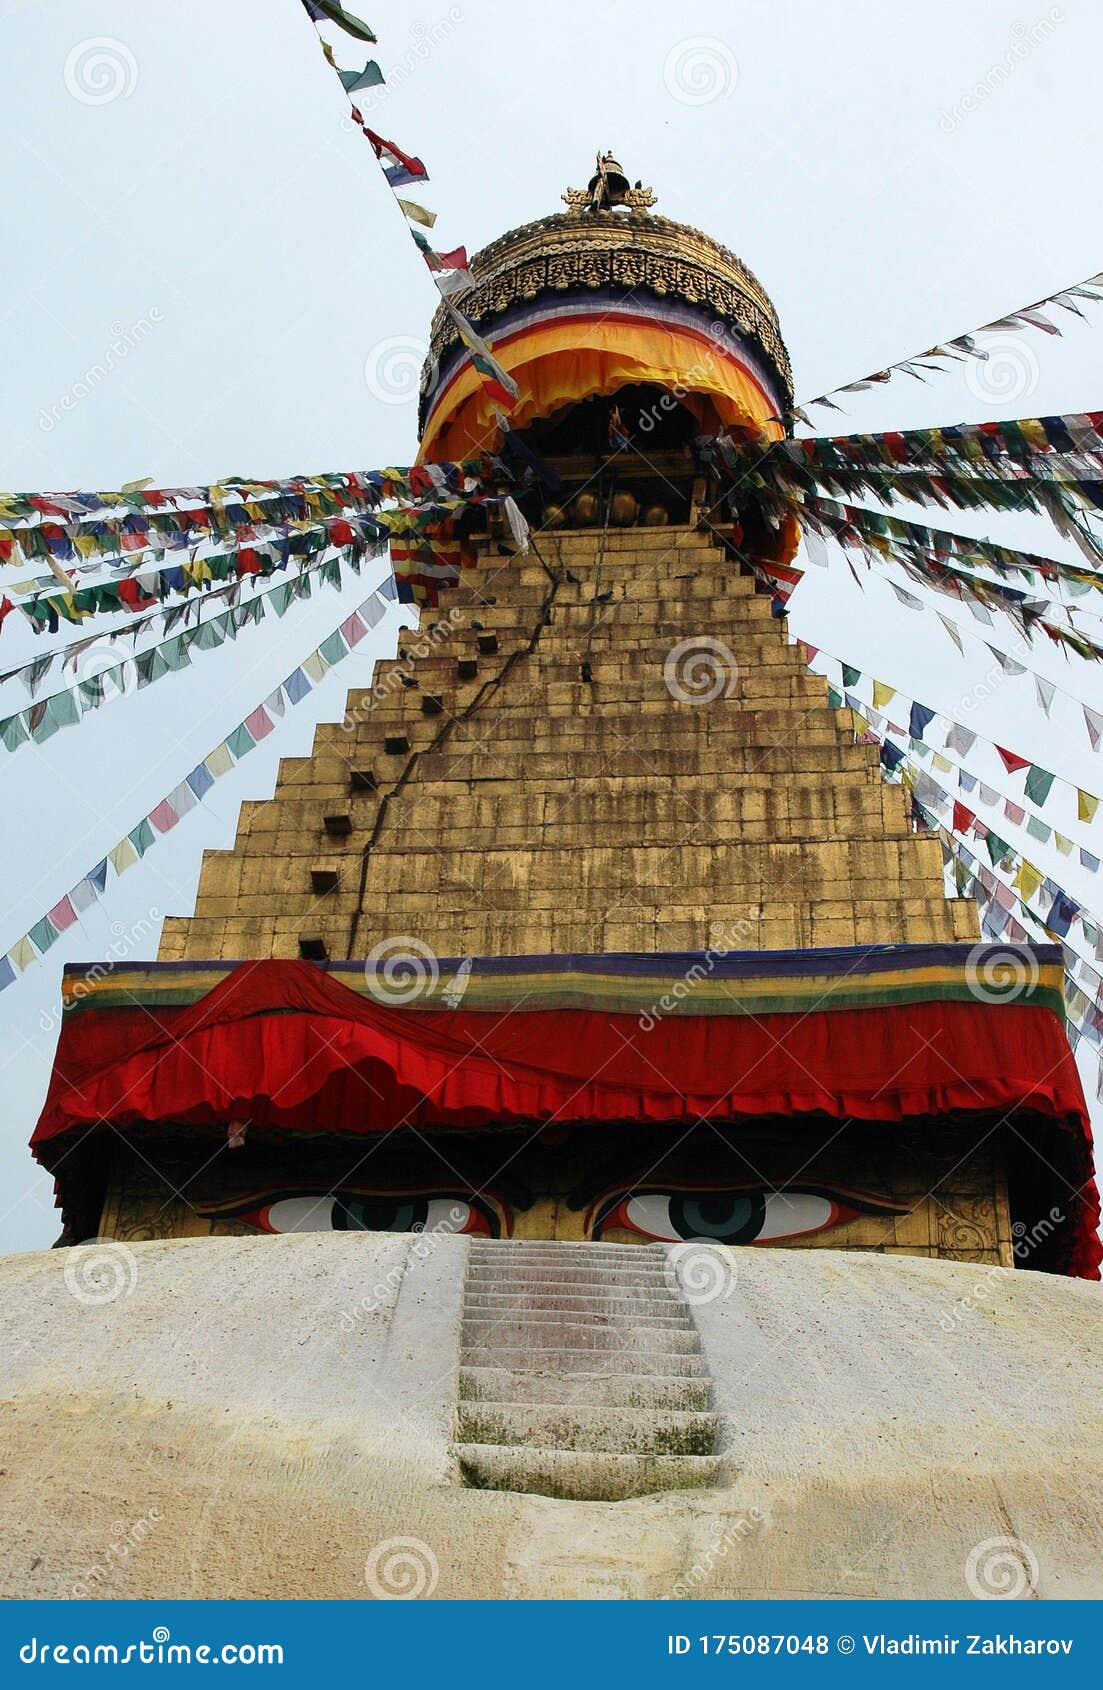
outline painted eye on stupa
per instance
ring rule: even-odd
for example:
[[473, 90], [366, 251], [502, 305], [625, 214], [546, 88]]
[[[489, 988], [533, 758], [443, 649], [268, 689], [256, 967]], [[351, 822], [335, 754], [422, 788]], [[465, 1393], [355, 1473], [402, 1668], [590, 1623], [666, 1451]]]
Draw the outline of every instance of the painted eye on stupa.
[[805, 1237], [854, 1220], [860, 1214], [894, 1215], [903, 1211], [850, 1192], [844, 1194], [821, 1188], [801, 1188], [778, 1191], [749, 1187], [731, 1190], [670, 1192], [637, 1192], [613, 1198], [600, 1206], [593, 1224], [593, 1236], [599, 1239], [620, 1231], [653, 1241], [709, 1241], [730, 1245], [779, 1242]]
[[477, 1196], [411, 1196], [385, 1194], [359, 1195], [346, 1192], [281, 1196], [266, 1202], [233, 1211], [220, 1210], [218, 1218], [235, 1219], [272, 1234], [339, 1231], [423, 1232], [498, 1237], [502, 1232], [502, 1216], [491, 1202]]

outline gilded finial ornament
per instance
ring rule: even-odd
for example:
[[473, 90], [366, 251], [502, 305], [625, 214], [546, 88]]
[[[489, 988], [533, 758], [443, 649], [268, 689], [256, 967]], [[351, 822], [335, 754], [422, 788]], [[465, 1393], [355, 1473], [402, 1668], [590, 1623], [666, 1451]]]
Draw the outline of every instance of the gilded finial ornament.
[[632, 210], [649, 210], [656, 202], [656, 197], [650, 188], [644, 188], [639, 181], [633, 188], [611, 151], [597, 153], [595, 173], [586, 189], [570, 189], [561, 197], [572, 214], [607, 211], [622, 207]]

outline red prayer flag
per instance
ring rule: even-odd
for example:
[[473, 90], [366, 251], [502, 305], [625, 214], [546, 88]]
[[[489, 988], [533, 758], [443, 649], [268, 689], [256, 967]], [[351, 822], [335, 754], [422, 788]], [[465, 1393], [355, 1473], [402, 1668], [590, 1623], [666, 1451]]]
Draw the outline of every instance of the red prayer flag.
[[1029, 767], [1029, 759], [1020, 756], [997, 745], [996, 748], [999, 755], [1009, 773]]
[[149, 820], [159, 833], [167, 833], [177, 824], [179, 817], [166, 797], [150, 814]]
[[262, 705], [245, 718], [245, 724], [255, 741], [259, 741], [272, 731], [274, 724]]
[[48, 912], [48, 919], [52, 923], [59, 933], [64, 931], [78, 920], [68, 894]]
[[976, 819], [975, 815], [959, 802], [955, 801], [953, 808], [952, 828], [956, 832], [967, 832], [972, 826]]

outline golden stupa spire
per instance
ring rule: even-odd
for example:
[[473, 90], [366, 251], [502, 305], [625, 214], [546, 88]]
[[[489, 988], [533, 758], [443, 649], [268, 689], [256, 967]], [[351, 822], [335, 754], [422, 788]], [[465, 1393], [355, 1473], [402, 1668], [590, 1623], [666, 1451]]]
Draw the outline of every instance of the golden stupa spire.
[[633, 188], [611, 151], [596, 154], [596, 171], [585, 190], [569, 188], [562, 197], [570, 212], [575, 213], [609, 211], [622, 206], [632, 210], [649, 210], [656, 202], [656, 197], [650, 188], [644, 188], [639, 181]]

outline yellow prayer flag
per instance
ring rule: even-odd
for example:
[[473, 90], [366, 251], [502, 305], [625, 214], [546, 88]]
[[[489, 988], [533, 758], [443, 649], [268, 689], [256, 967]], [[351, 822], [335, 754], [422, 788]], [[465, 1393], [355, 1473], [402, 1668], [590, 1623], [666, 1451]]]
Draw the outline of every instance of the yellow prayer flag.
[[226, 773], [234, 766], [232, 757], [224, 741], [204, 759], [204, 763], [209, 773], [216, 778]]
[[1092, 795], [1082, 789], [1078, 789], [1078, 820], [1089, 822], [1094, 819], [1099, 803], [1099, 798]]
[[124, 838], [110, 851], [108, 859], [116, 874], [120, 875], [137, 860], [137, 853], [129, 838]]
[[22, 972], [37, 960], [37, 954], [28, 936], [22, 936], [7, 954], [14, 966]]
[[896, 690], [879, 681], [873, 680], [873, 702], [875, 709], [884, 710], [895, 695]]
[[1021, 894], [1025, 902], [1029, 901], [1042, 885], [1044, 876], [1030, 863], [1023, 858], [1018, 872], [1014, 878], [1013, 885]]
[[416, 202], [404, 199], [396, 195], [397, 202], [405, 215], [410, 221], [417, 223], [427, 228], [432, 228], [437, 220], [436, 214], [428, 210]]

